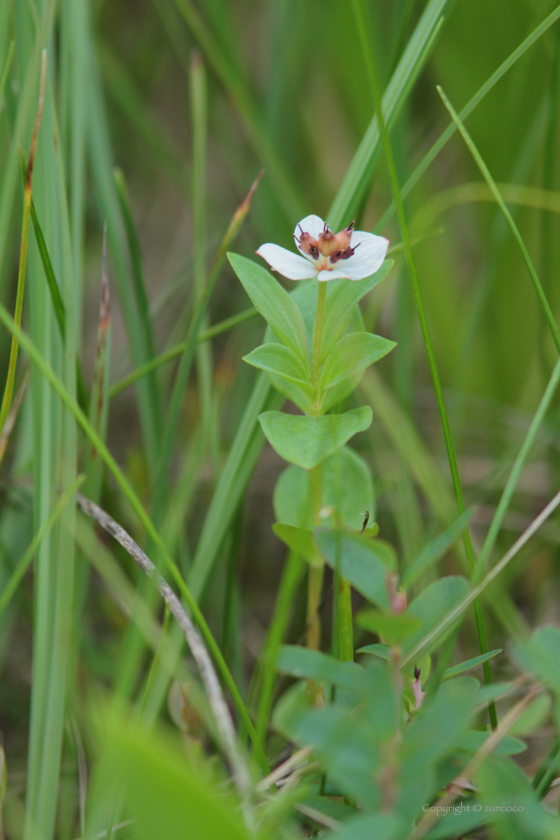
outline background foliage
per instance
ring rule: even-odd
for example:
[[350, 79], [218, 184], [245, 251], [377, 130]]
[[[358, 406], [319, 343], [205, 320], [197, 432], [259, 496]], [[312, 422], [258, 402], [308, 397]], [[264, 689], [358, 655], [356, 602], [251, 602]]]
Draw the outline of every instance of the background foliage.
[[[264, 322], [247, 312], [251, 302], [225, 259], [225, 246], [249, 258], [263, 241], [291, 247], [294, 224], [310, 211], [341, 227], [355, 218], [360, 227], [402, 242], [379, 133], [367, 51], [374, 55], [431, 340], [442, 384], [466, 507], [476, 507], [469, 524], [475, 559], [483, 546], [490, 570], [555, 494], [558, 476], [558, 401], [553, 388], [537, 414], [558, 355], [524, 260], [486, 181], [458, 131], [410, 191], [406, 182], [451, 122], [436, 84], [459, 112], [513, 53], [514, 59], [464, 122], [518, 227], [555, 317], [560, 315], [558, 111], [560, 12], [551, 0], [398, 0], [352, 4], [339, 0], [156, 0], [131, 3], [82, 0], [0, 0], [0, 299], [9, 314], [15, 313], [24, 198], [20, 153], [28, 159], [37, 107], [42, 51], [47, 50], [47, 85], [33, 177], [33, 201], [20, 347], [11, 430], [3, 459], [0, 522], [0, 710], [3, 828], [9, 840], [110, 836], [163, 836], [244, 837], [247, 832], [223, 762], [206, 694], [176, 626], [129, 555], [75, 509], [76, 477], [86, 475], [81, 491], [109, 511], [172, 581], [171, 557], [200, 607], [231, 675], [227, 693], [244, 750], [248, 734], [238, 706], [246, 704], [258, 746], [249, 760], [254, 785], [289, 755], [290, 744], [316, 747], [309, 768], [251, 802], [263, 835], [295, 837], [336, 830], [346, 838], [408, 836], [424, 802], [433, 802], [486, 739], [487, 710], [468, 715], [494, 695], [478, 683], [444, 680], [393, 751], [395, 721], [380, 700], [399, 695], [384, 659], [363, 654], [361, 679], [306, 663], [270, 659], [280, 643], [298, 645], [306, 629], [303, 568], [274, 532], [273, 490], [285, 465], [265, 442], [256, 417], [281, 405], [266, 376], [240, 361], [263, 340]], [[409, 583], [415, 597], [437, 580], [468, 574], [458, 526], [440, 548], [425, 548], [458, 518], [438, 409], [403, 249], [394, 250], [392, 272], [361, 302], [364, 326], [398, 344], [366, 377], [346, 407], [371, 405], [375, 422], [350, 444], [372, 469], [374, 502], [369, 510], [383, 540], [394, 546], [400, 575], [424, 554], [425, 574]], [[523, 804], [525, 817], [492, 816], [491, 837], [559, 837], [555, 764], [544, 761], [556, 743], [559, 658], [558, 623], [558, 518], [554, 513], [480, 596], [489, 650], [504, 651], [491, 661], [494, 680], [509, 687], [497, 705], [499, 721], [524, 697], [533, 703], [509, 736], [523, 737], [528, 749], [507, 741], [482, 764], [476, 783], [481, 804]], [[334, 703], [315, 714], [299, 707], [293, 677], [312, 677], [336, 687]], [[472, 606], [445, 650], [448, 668], [480, 654]], [[0, 354], [3, 378], [8, 375], [12, 323], [3, 313]], [[102, 307], [102, 241], [106, 221], [110, 320]], [[355, 648], [380, 642], [366, 619], [355, 627]], [[532, 428], [515, 480], [498, 508], [520, 446]], [[378, 799], [393, 783], [376, 775], [378, 749], [385, 774], [395, 755], [393, 793]], [[323, 651], [332, 650], [329, 601], [323, 620]], [[529, 673], [543, 688], [534, 698], [519, 676]], [[368, 594], [355, 585], [354, 611], [367, 607]], [[262, 168], [265, 172], [251, 200], [235, 215]], [[152, 368], [128, 386], [122, 378], [146, 364]], [[364, 714], [375, 682], [379, 692], [370, 717]], [[458, 836], [442, 819], [440, 837]], [[415, 788], [428, 764], [428, 788]], [[209, 341], [207, 331], [233, 317]], [[513, 52], [537, 30], [526, 51]]]

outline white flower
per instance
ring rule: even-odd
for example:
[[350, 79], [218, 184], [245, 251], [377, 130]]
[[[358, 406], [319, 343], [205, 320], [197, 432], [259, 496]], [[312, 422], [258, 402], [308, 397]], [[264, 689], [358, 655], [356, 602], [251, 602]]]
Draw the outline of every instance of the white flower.
[[371, 233], [353, 230], [353, 224], [334, 235], [319, 216], [311, 215], [305, 218], [295, 227], [294, 238], [301, 257], [276, 244], [268, 243], [261, 246], [256, 253], [266, 260], [272, 269], [294, 281], [314, 278], [323, 281], [346, 278], [356, 281], [371, 276], [380, 268], [385, 258], [389, 243], [387, 239]]

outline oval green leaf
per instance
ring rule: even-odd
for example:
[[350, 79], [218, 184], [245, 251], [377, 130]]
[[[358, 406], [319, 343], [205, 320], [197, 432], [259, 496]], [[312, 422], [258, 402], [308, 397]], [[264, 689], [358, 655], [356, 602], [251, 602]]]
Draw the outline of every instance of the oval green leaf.
[[277, 339], [292, 350], [307, 366], [309, 355], [307, 337], [304, 323], [300, 311], [290, 296], [267, 270], [248, 259], [236, 254], [230, 253], [228, 257], [231, 264], [255, 307], [269, 324]]
[[339, 340], [327, 357], [321, 372], [319, 385], [322, 391], [327, 391], [346, 379], [355, 376], [380, 359], [396, 346], [395, 342], [366, 332], [355, 332], [344, 336]]
[[262, 414], [258, 418], [266, 438], [275, 450], [284, 460], [308, 470], [316, 466], [348, 441], [352, 436], [369, 428], [372, 421], [372, 410], [368, 405], [340, 415], [327, 415], [319, 417], [289, 415], [276, 411], [269, 411]]

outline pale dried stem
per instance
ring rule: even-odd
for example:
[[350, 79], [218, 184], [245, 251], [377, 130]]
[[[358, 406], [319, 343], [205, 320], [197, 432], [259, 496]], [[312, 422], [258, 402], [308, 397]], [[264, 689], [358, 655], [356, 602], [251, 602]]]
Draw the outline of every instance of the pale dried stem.
[[247, 767], [238, 748], [234, 724], [219, 681], [206, 647], [192, 621], [176, 595], [152, 562], [145, 553], [122, 527], [97, 505], [89, 499], [78, 493], [76, 498], [80, 508], [118, 541], [133, 558], [143, 571], [152, 579], [184, 634], [206, 689], [222, 747], [231, 767], [236, 786], [244, 802], [244, 814], [247, 822], [253, 824], [249, 808], [251, 793], [251, 781]]
[[[460, 774], [461, 778], [472, 780], [487, 757], [492, 754], [529, 704], [544, 688], [540, 685], [533, 685], [524, 697], [508, 711], [497, 727], [486, 740]], [[439, 799], [435, 804], [439, 810], [427, 812], [425, 816], [408, 836], [407, 840], [422, 840], [444, 812], [440, 809], [448, 807], [457, 799], [460, 794], [451, 790]]]

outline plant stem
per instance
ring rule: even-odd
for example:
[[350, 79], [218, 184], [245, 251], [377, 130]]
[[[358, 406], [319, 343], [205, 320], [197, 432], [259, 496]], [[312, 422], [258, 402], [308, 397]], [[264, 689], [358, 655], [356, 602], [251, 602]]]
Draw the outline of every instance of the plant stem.
[[348, 580], [339, 576], [337, 617], [339, 648], [339, 659], [342, 661], [353, 661], [353, 632], [352, 615], [351, 586]]
[[[320, 618], [318, 610], [321, 599], [324, 567], [322, 563], [321, 565], [311, 565], [309, 571], [306, 644], [309, 649], [318, 650], [320, 646]], [[319, 525], [319, 514], [322, 502], [322, 467], [320, 463], [310, 471], [310, 492], [313, 528]]]
[[[309, 649], [316, 650], [320, 648], [321, 627], [319, 611], [323, 583], [324, 565], [311, 565], [309, 569], [308, 589], [306, 645]], [[313, 338], [311, 381], [315, 389], [314, 416], [318, 416], [320, 400], [319, 385], [319, 378], [326, 292], [326, 283], [319, 282], [318, 289], [317, 307]], [[322, 465], [320, 463], [310, 471], [310, 497], [313, 529], [320, 524], [319, 514], [322, 506]], [[316, 705], [321, 689], [315, 680], [309, 680], [307, 688], [307, 694], [310, 705]]]
[[263, 666], [262, 685], [257, 714], [255, 749], [264, 749], [264, 742], [272, 708], [276, 678], [276, 664], [280, 647], [285, 636], [289, 620], [294, 593], [303, 576], [305, 562], [295, 552], [290, 552], [281, 580], [273, 616], [263, 648], [262, 660]]
[[315, 389], [314, 415], [317, 416], [319, 412], [319, 379], [324, 316], [327, 287], [326, 282], [319, 282], [318, 287], [318, 293], [316, 317], [313, 339], [312, 366], [311, 377], [311, 381]]

